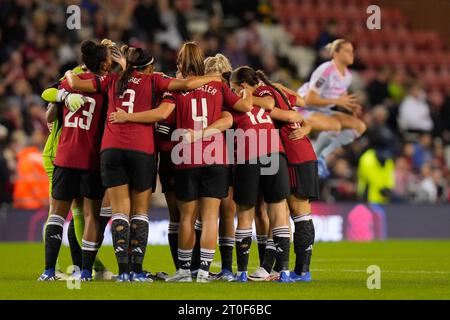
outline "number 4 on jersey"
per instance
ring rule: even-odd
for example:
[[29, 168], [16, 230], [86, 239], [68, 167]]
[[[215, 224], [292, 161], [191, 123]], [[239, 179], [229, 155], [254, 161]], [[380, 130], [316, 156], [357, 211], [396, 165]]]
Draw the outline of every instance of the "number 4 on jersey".
[[194, 124], [196, 122], [202, 122], [202, 129], [206, 128], [208, 126], [208, 122], [207, 115], [208, 117], [207, 103], [207, 99], [205, 98], [201, 98], [201, 102], [202, 114], [201, 116], [198, 116], [197, 104], [197, 100], [192, 98], [191, 102], [192, 112], [192, 119], [194, 120]]

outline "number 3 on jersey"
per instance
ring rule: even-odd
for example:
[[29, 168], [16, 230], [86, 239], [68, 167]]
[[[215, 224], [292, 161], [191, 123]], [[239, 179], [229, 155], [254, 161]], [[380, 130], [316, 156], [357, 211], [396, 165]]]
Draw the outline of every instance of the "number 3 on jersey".
[[[64, 122], [64, 126], [67, 127], [72, 127], [74, 128], [79, 127], [80, 129], [89, 130], [90, 128], [96, 103], [94, 99], [89, 97], [85, 97], [86, 100], [89, 105], [89, 110], [83, 110], [81, 109], [81, 108], [74, 112], [69, 112], [65, 117]], [[82, 114], [86, 118], [75, 116], [74, 116], [79, 110], [82, 110]]]
[[123, 94], [119, 97], [123, 99], [123, 97], [124, 99], [126, 94], [129, 94], [129, 98], [128, 101], [123, 101], [122, 104], [123, 107], [128, 107], [128, 113], [133, 113], [135, 97], [135, 90], [131, 89], [128, 89], [123, 92]]

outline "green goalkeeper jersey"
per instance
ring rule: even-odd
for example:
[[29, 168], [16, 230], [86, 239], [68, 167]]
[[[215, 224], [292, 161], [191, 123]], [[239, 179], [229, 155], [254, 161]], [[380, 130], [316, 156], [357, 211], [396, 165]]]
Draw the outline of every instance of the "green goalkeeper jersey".
[[[43, 153], [43, 157], [47, 157], [51, 158], [52, 162], [56, 156], [56, 153], [60, 138], [63, 123], [62, 114], [61, 110], [58, 110], [58, 115], [57, 119], [53, 123], [53, 128], [47, 140]], [[80, 74], [86, 72], [82, 66], [76, 66], [72, 71], [76, 74]], [[63, 80], [64, 78], [63, 76], [59, 81]]]
[[53, 161], [55, 157], [58, 145], [59, 142], [62, 129], [62, 118], [61, 120], [59, 116], [58, 117], [53, 123], [53, 127], [51, 132], [49, 135], [44, 148], [43, 153], [43, 157], [50, 157]]

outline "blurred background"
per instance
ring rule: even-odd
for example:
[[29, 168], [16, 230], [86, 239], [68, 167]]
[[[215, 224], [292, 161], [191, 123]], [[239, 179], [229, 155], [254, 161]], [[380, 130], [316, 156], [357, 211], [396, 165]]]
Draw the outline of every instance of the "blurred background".
[[[257, 69], [263, 69], [272, 80], [297, 90], [319, 64], [330, 58], [323, 47], [340, 36], [352, 40], [356, 51], [356, 61], [351, 69], [355, 78], [350, 91], [357, 94], [364, 108], [363, 120], [369, 125], [366, 134], [350, 146], [335, 153], [328, 163], [332, 174], [321, 186], [322, 201], [326, 203], [380, 203], [367, 197], [358, 185], [362, 179], [370, 186], [389, 196], [382, 204], [415, 204], [442, 205], [450, 202], [450, 28], [447, 15], [450, 10], [450, 2], [445, 0], [422, 1], [408, 0], [371, 1], [361, 0], [164, 0], [105, 1], [89, 0], [78, 1], [0, 0], [0, 204], [4, 216], [13, 209], [38, 210], [48, 205], [47, 177], [42, 167], [41, 153], [49, 132], [45, 120], [46, 106], [40, 98], [41, 91], [53, 83], [66, 71], [79, 63], [79, 45], [82, 40], [109, 38], [114, 41], [148, 48], [155, 57], [156, 69], [174, 76], [178, 49], [185, 40], [194, 40], [203, 48], [206, 56], [221, 52], [229, 58], [233, 66], [249, 65]], [[362, 155], [369, 149], [387, 150], [387, 160], [393, 163], [389, 173], [393, 178], [393, 183], [383, 183], [378, 175], [364, 176]], [[381, 30], [369, 30], [366, 26], [367, 8], [371, 3], [381, 6]], [[66, 8], [74, 3], [81, 8], [81, 29], [69, 30], [66, 26]], [[153, 205], [164, 206], [163, 197], [157, 196]]]

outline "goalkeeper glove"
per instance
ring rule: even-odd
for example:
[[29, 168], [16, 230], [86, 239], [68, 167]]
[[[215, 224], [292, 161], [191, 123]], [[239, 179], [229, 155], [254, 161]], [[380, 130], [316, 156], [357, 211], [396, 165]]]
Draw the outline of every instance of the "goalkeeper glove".
[[81, 94], [71, 93], [64, 89], [49, 88], [44, 91], [41, 96], [45, 101], [50, 102], [63, 102], [64, 100], [66, 106], [70, 111], [74, 112], [80, 108], [86, 102], [86, 98]]
[[83, 106], [86, 101], [85, 97], [83, 95], [74, 93], [69, 93], [66, 97], [64, 101], [66, 106], [71, 112], [75, 112], [76, 111], [81, 107]]

